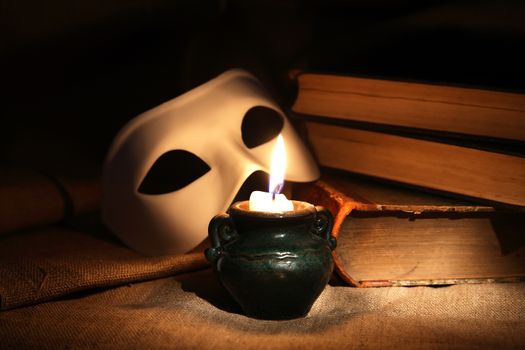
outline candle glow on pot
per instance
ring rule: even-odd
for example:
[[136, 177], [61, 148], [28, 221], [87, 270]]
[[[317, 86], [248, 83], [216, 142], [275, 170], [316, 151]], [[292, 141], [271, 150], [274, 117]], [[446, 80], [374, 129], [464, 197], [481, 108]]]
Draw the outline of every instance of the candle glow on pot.
[[280, 134], [277, 139], [275, 147], [273, 151], [270, 171], [269, 188], [269, 192], [256, 191], [252, 192], [249, 202], [249, 207], [250, 211], [276, 212], [293, 211], [293, 203], [287, 199], [285, 195], [280, 193], [283, 187], [286, 164], [286, 154], [284, 140]]

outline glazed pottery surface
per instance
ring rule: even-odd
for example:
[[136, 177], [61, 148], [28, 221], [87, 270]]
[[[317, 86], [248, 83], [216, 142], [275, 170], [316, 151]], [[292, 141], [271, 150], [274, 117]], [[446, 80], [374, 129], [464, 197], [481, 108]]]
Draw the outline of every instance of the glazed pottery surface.
[[276, 213], [248, 211], [248, 202], [236, 202], [231, 206], [228, 214], [220, 214], [213, 218], [209, 226], [209, 234], [213, 246], [206, 251], [206, 257], [211, 261], [215, 271], [223, 285], [240, 305], [247, 316], [264, 319], [289, 319], [305, 316], [328, 282], [333, 269], [332, 251], [336, 244], [335, 238], [331, 237], [332, 217], [329, 211], [321, 207], [317, 207], [305, 202], [294, 201], [294, 211]]

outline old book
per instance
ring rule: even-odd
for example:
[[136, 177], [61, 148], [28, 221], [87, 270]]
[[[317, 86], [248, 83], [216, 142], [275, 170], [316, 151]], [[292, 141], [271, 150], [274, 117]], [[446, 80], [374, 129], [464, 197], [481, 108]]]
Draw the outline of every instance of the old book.
[[292, 107], [293, 112], [315, 116], [335, 118], [340, 120], [381, 124], [385, 125], [460, 134], [519, 141], [525, 141], [525, 94], [514, 93], [448, 86], [361, 78], [344, 76], [308, 73], [304, 73], [297, 76], [298, 88], [298, 95]]
[[525, 280], [525, 213], [521, 211], [503, 210], [490, 206], [461, 201], [396, 186], [348, 176], [325, 176], [314, 185], [302, 185], [295, 188], [294, 194], [296, 198], [327, 207], [335, 215], [333, 234], [339, 239], [334, 255], [337, 273], [344, 281], [353, 286], [364, 287], [429, 285], [444, 285], [466, 283], [513, 282]]
[[388, 134], [308, 121], [306, 123], [307, 138], [320, 164], [324, 166], [428, 188], [516, 206], [525, 206], [525, 158], [517, 156], [493, 152], [409, 137]]

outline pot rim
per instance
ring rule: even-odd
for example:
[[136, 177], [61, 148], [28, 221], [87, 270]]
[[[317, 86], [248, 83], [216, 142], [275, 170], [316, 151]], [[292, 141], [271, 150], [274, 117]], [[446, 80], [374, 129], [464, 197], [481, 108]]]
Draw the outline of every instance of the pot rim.
[[230, 214], [251, 217], [266, 218], [271, 219], [294, 218], [302, 217], [310, 215], [316, 212], [315, 206], [313, 204], [303, 201], [291, 200], [295, 209], [291, 211], [274, 212], [260, 211], [253, 211], [249, 210], [249, 200], [232, 203], [228, 211]]

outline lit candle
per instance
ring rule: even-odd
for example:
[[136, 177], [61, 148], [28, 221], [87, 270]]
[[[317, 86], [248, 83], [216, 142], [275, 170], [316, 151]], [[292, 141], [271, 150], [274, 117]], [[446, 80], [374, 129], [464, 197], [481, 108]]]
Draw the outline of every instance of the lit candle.
[[249, 207], [250, 211], [278, 212], [293, 211], [294, 207], [292, 201], [288, 200], [284, 194], [280, 193], [283, 187], [286, 164], [286, 153], [283, 139], [281, 135], [279, 135], [273, 152], [270, 170], [269, 190], [268, 192], [256, 191], [252, 192], [249, 202]]

